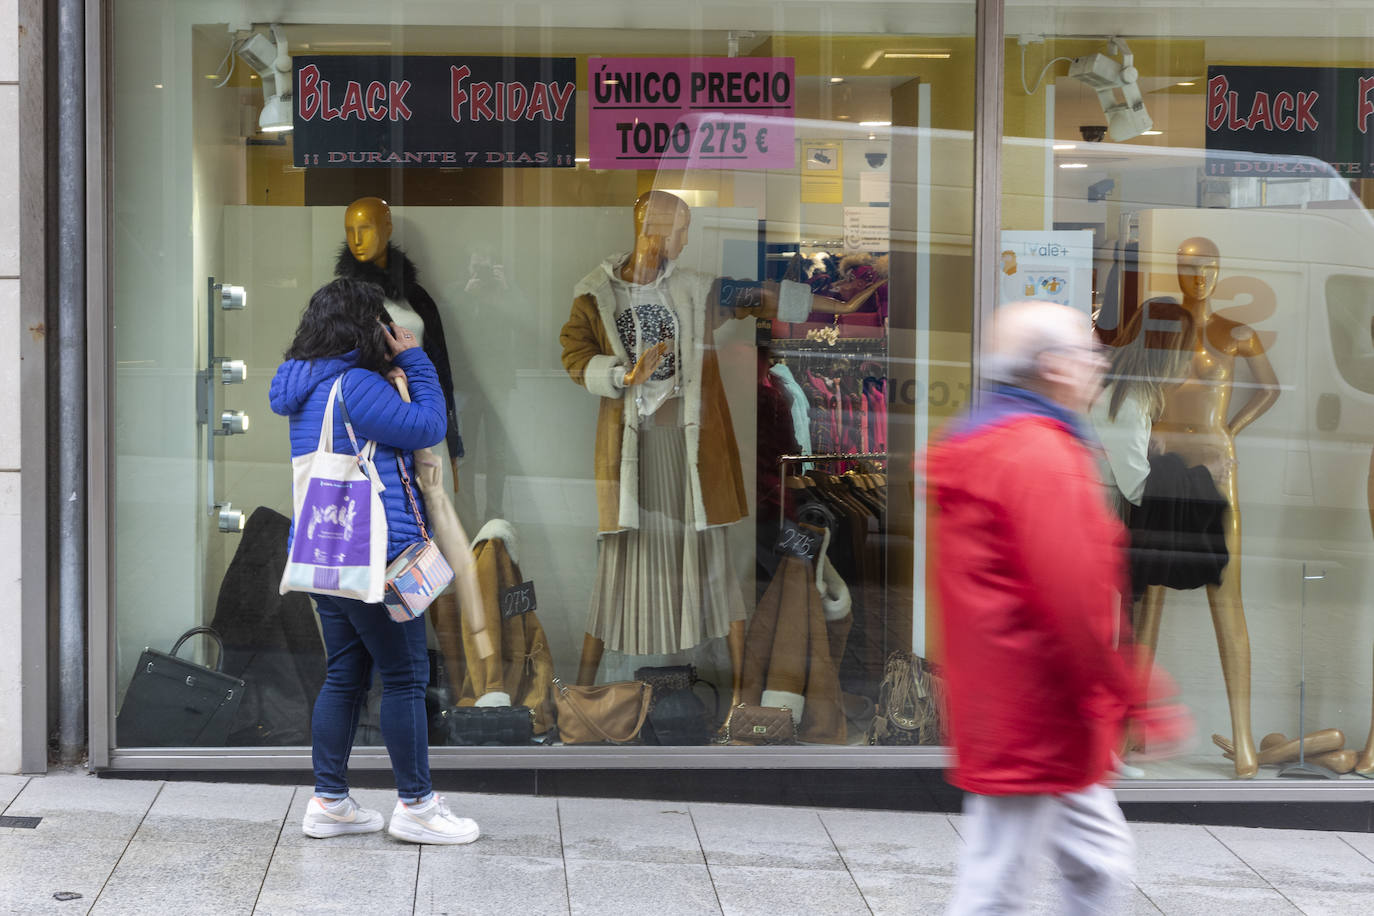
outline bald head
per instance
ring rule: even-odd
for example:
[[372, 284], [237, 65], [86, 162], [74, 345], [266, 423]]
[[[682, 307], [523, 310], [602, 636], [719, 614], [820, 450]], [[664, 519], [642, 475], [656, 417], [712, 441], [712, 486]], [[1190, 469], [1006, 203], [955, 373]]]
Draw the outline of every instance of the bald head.
[[1071, 409], [1085, 411], [1095, 396], [1103, 365], [1101, 357], [1096, 355], [1090, 318], [1077, 309], [1049, 302], [1021, 301], [998, 307], [985, 332], [983, 352], [983, 376], [990, 381], [1032, 389]]

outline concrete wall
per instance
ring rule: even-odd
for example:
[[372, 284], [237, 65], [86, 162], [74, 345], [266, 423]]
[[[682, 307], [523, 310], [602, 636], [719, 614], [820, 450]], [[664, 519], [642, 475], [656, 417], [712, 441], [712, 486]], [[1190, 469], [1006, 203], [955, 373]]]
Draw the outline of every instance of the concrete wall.
[[20, 676], [20, 562], [21, 514], [19, 348], [21, 325], [19, 306], [19, 182], [18, 45], [17, 0], [0, 0], [0, 773], [11, 773], [20, 770]]

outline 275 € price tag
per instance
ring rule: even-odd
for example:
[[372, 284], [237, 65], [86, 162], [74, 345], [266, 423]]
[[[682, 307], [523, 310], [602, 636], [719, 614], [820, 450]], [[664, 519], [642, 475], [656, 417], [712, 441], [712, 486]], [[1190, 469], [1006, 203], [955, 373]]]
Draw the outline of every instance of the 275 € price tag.
[[814, 561], [820, 550], [823, 542], [823, 532], [812, 528], [799, 526], [789, 521], [784, 521], [775, 549], [779, 556], [793, 556]]
[[519, 584], [508, 587], [500, 591], [499, 602], [503, 619], [511, 619], [537, 609], [537, 605], [534, 586], [532, 581], [528, 580]]

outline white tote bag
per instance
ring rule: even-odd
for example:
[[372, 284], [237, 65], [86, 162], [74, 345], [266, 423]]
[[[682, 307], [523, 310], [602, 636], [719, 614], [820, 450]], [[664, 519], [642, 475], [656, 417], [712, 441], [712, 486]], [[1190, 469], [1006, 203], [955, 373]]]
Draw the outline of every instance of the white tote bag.
[[329, 595], [376, 603], [383, 601], [388, 530], [380, 493], [384, 490], [373, 462], [377, 443], [369, 440], [359, 449], [350, 423], [344, 419], [354, 454], [336, 454], [333, 450], [333, 422], [335, 401], [341, 398], [341, 375], [331, 387], [316, 450], [293, 458], [293, 538], [279, 593], [297, 591]]

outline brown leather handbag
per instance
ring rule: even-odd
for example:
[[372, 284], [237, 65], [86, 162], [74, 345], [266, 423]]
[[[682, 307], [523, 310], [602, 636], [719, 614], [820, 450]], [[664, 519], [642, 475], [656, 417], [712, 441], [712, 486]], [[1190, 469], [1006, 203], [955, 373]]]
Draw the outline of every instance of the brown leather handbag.
[[648, 713], [652, 692], [650, 685], [639, 681], [629, 681], [585, 687], [568, 685], [555, 676], [551, 682], [560, 739], [564, 744], [609, 743], [624, 744], [634, 741], [639, 735]]
[[769, 707], [740, 704], [732, 708], [724, 727], [724, 743], [739, 745], [774, 745], [795, 743], [796, 734], [792, 711], [785, 707]]

